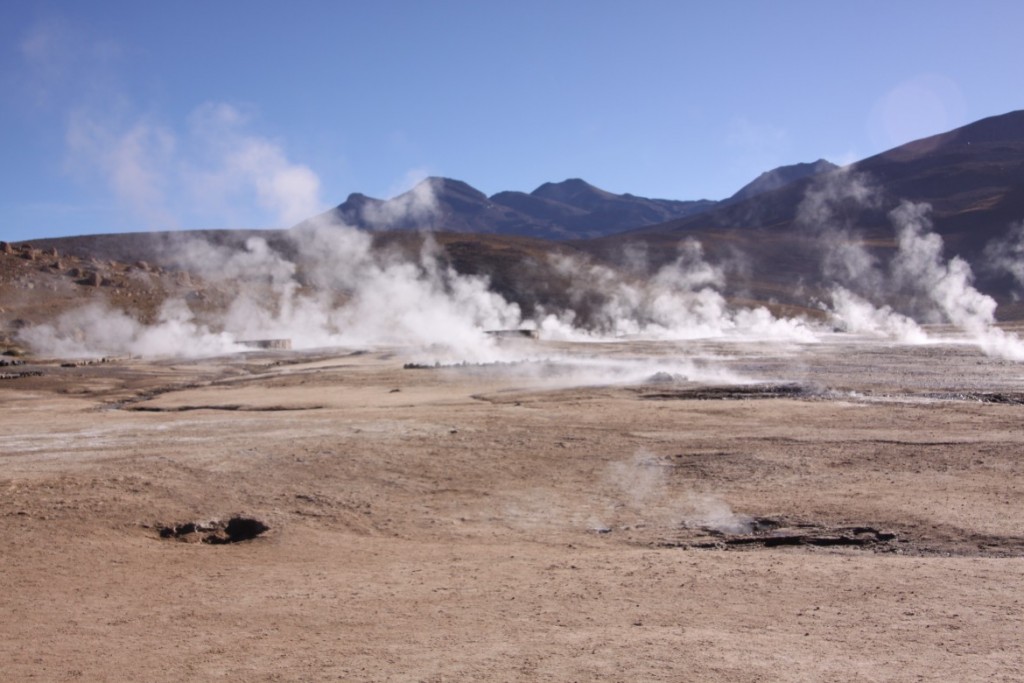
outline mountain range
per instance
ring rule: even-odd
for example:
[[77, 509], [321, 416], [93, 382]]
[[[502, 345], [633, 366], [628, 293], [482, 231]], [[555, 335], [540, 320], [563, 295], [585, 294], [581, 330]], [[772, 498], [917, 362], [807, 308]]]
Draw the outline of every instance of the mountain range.
[[736, 202], [836, 168], [832, 163], [820, 161], [781, 167], [765, 173], [722, 202], [703, 199], [685, 201], [642, 197], [630, 194], [615, 194], [596, 187], [579, 178], [544, 183], [531, 192], [503, 191], [489, 197], [463, 181], [438, 177], [427, 178], [410, 191], [385, 201], [354, 192], [340, 205], [318, 217], [372, 230], [435, 229], [457, 232], [502, 234], [553, 240], [574, 240], [598, 238], [629, 230], [698, 215], [718, 206]]
[[[645, 253], [650, 272], [677, 257], [676, 245], [689, 237], [700, 242], [709, 261], [733, 264], [725, 293], [746, 300], [802, 306], [812, 305], [824, 280], [813, 234], [823, 220], [838, 223], [882, 264], [896, 252], [897, 241], [889, 213], [902, 202], [927, 203], [932, 226], [945, 242], [945, 257], [960, 255], [972, 265], [983, 290], [999, 298], [1003, 312], [1016, 309], [1024, 315], [1013, 280], [986, 267], [994, 245], [1024, 219], [1024, 110], [980, 120], [942, 134], [914, 141], [841, 168], [823, 160], [769, 170], [726, 199], [680, 201], [610, 193], [577, 178], [543, 184], [530, 193], [507, 191], [488, 196], [463, 181], [430, 177], [405, 194], [384, 201], [356, 193], [318, 218], [336, 219], [371, 231], [377, 244], [414, 247], [428, 228], [450, 263], [461, 272], [490, 276], [495, 290], [529, 309], [571, 284], [548, 267], [546, 255], [555, 252], [574, 254], [617, 269], [625, 253]], [[34, 240], [34, 246], [87, 258], [156, 264], [180, 268], [166, 233], [137, 233]], [[290, 236], [299, 233], [307, 221], [287, 231], [203, 231], [195, 234], [219, 246], [240, 247], [250, 236], [259, 235], [284, 254], [291, 250]], [[828, 217], [808, 211], [814, 200], [830, 202]]]
[[[582, 247], [600, 258], [613, 258], [627, 242], [645, 245], [655, 267], [672, 259], [674, 245], [688, 237], [700, 242], [713, 259], [725, 259], [738, 253], [744, 255], [747, 282], [741, 286], [763, 297], [795, 302], [822, 280], [821, 257], [813, 236], [825, 220], [844, 228], [881, 263], [887, 263], [898, 247], [891, 212], [903, 202], [929, 205], [927, 216], [932, 230], [943, 238], [946, 258], [958, 255], [971, 264], [981, 286], [1003, 303], [1020, 307], [1014, 281], [991, 268], [992, 247], [1024, 220], [1024, 111], [986, 118], [949, 132], [913, 141], [839, 169], [800, 176], [782, 185], [739, 200], [724, 200], [705, 212], [589, 241]], [[813, 201], [827, 199], [830, 204], [828, 218], [809, 210]]]

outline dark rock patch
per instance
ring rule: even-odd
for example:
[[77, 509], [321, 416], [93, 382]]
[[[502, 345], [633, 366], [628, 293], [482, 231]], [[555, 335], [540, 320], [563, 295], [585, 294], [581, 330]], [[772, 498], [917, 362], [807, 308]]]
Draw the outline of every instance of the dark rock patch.
[[655, 547], [691, 550], [747, 551], [774, 550], [850, 549], [874, 553], [918, 556], [1018, 558], [1024, 556], [1024, 537], [980, 535], [967, 530], [940, 525], [912, 524], [895, 529], [864, 524], [854, 525], [837, 525], [769, 517], [758, 517], [750, 520], [748, 529], [740, 534], [709, 527], [684, 525], [650, 543]]
[[104, 285], [105, 281], [101, 274], [95, 271], [85, 271], [83, 277], [75, 281], [77, 284], [89, 287], [99, 287]]
[[23, 372], [9, 373], [0, 373], [0, 380], [13, 379], [18, 379], [28, 377], [35, 377], [44, 375], [42, 371], [21, 371]]
[[179, 524], [158, 526], [157, 529], [160, 539], [177, 540], [183, 542], [202, 543], [215, 545], [236, 543], [254, 539], [266, 532], [270, 527], [260, 520], [246, 517], [233, 517], [225, 522], [217, 520], [205, 522], [188, 522]]
[[539, 338], [539, 331], [532, 329], [502, 329], [500, 330], [487, 330], [486, 334], [496, 338], [514, 338], [537, 339]]
[[[645, 400], [736, 400], [792, 398], [812, 398], [822, 396], [824, 391], [796, 383], [766, 383], [762, 384], [715, 386], [711, 386], [672, 390], [660, 390], [640, 393], [640, 397]], [[651, 383], [662, 384], [663, 380]]]
[[217, 404], [215, 405], [189, 405], [166, 407], [157, 406], [135, 405], [124, 407], [124, 410], [138, 412], [184, 412], [202, 410], [234, 411], [243, 412], [279, 412], [313, 410], [323, 409], [323, 405], [297, 406], [247, 406], [239, 404]]
[[1012, 405], [1024, 405], [1024, 392], [959, 392], [957, 393], [933, 394], [928, 397], [946, 400], [963, 401], [993, 404]]
[[878, 552], [894, 552], [901, 541], [895, 532], [864, 525], [844, 526], [821, 525], [803, 522], [791, 522], [774, 518], [761, 517], [752, 519], [747, 533], [731, 533], [708, 527], [687, 528], [684, 537], [659, 543], [660, 547], [677, 547], [689, 549], [734, 549], [775, 548], [789, 546], [837, 547], [851, 547], [869, 549]]

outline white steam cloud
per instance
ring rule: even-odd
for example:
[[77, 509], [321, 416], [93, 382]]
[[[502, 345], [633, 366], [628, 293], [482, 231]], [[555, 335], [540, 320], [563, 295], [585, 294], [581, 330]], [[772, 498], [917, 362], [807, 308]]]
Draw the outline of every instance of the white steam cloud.
[[281, 144], [246, 131], [248, 117], [236, 107], [223, 103], [208, 103], [197, 108], [190, 117], [190, 141], [202, 145], [203, 158], [185, 164], [189, 192], [217, 212], [225, 212], [229, 205], [253, 200], [273, 217], [278, 226], [288, 226], [303, 220], [323, 208], [319, 197], [320, 183], [318, 176], [306, 166], [289, 161]]
[[920, 326], [912, 319], [896, 312], [888, 305], [876, 306], [869, 301], [840, 286], [835, 286], [831, 292], [831, 307], [829, 311], [836, 326], [846, 332], [890, 337], [905, 343], [923, 343], [928, 341], [928, 336]]
[[[552, 271], [565, 283], [565, 302], [542, 301], [534, 317], [525, 319], [519, 305], [492, 291], [488, 277], [456, 273], [428, 234], [416, 254], [375, 248], [372, 234], [324, 218], [307, 220], [275, 241], [252, 237], [241, 249], [182, 238], [172, 245], [179, 266], [230, 293], [230, 303], [214, 317], [206, 310], [201, 318], [183, 301], [171, 299], [152, 326], [131, 323], [125, 314], [92, 306], [23, 333], [24, 340], [43, 354], [111, 353], [200, 355], [237, 350], [237, 339], [289, 338], [296, 348], [391, 345], [429, 348], [438, 360], [483, 362], [510, 358], [485, 331], [526, 327], [551, 340], [590, 341], [617, 339], [684, 340], [702, 338], [810, 343], [818, 340], [823, 329], [801, 318], [778, 318], [766, 308], [732, 307], [725, 296], [726, 269], [707, 260], [699, 241], [682, 240], [675, 259], [647, 278], [643, 249], [626, 249], [627, 267], [621, 271], [577, 257], [551, 256]], [[942, 238], [932, 230], [928, 206], [904, 203], [888, 215], [896, 231], [895, 256], [885, 265], [868, 250], [855, 222], [865, 209], [879, 210], [879, 193], [865, 176], [843, 169], [819, 177], [798, 208], [798, 219], [821, 248], [823, 274], [833, 283], [827, 310], [836, 329], [919, 343], [929, 339], [917, 321], [953, 323], [990, 355], [1024, 360], [1024, 342], [995, 326], [995, 301], [974, 288], [971, 267], [961, 258], [944, 259]], [[233, 206], [258, 205], [282, 223], [298, 223], [319, 210], [319, 179], [310, 168], [290, 161], [279, 143], [251, 133], [246, 112], [225, 103], [208, 103], [192, 113], [188, 134], [180, 138], [158, 123], [105, 124], [84, 111], [72, 118], [67, 139], [74, 163], [99, 169], [115, 194], [160, 227], [173, 227], [179, 220], [165, 207], [186, 197], [202, 212], [230, 213]], [[389, 202], [365, 204], [363, 218], [372, 225], [432, 224], [439, 215], [438, 188], [427, 181]], [[1019, 226], [1007, 237], [1006, 268], [1016, 274], [1024, 247], [1024, 227]]]
[[[230, 292], [231, 302], [217, 317], [194, 318], [184, 302], [175, 302], [153, 327], [127, 326], [124, 314], [92, 307], [22, 335], [38, 352], [65, 355], [133, 353], [139, 355], [199, 355], [237, 350], [234, 339], [289, 338], [295, 348], [393, 346], [428, 348], [436, 360], [481, 362], [510, 359], [486, 331], [524, 327], [536, 329], [547, 339], [596, 340], [640, 337], [661, 340], [679, 340], [705, 337], [814, 342], [814, 330], [804, 320], [775, 318], [767, 309], [732, 309], [719, 291], [725, 281], [723, 270], [707, 262], [699, 242], [681, 242], [677, 258], [648, 279], [627, 278], [607, 267], [568, 258], [555, 259], [554, 268], [571, 283], [569, 308], [542, 312], [536, 319], [525, 319], [519, 306], [491, 290], [488, 277], [460, 274], [447, 264], [432, 237], [425, 233], [417, 254], [375, 248], [372, 234], [325, 218], [306, 221], [272, 244], [262, 237], [249, 238], [242, 248], [214, 245], [186, 235], [173, 238], [167, 250], [179, 267], [200, 276], [205, 284]], [[569, 372], [636, 382], [663, 369], [645, 364], [602, 364], [575, 359]], [[204, 126], [234, 126], [236, 111], [217, 106], [203, 113]], [[421, 183], [409, 196], [416, 207], [437, 206], [431, 183]], [[672, 363], [673, 374], [686, 378], [711, 376], [715, 373], [692, 363]], [[281, 207], [300, 206], [308, 188], [299, 187], [296, 201], [281, 201]], [[216, 188], [223, 178], [216, 173], [206, 179], [207, 186]], [[102, 321], [109, 316], [117, 322], [106, 327]]]
[[387, 229], [397, 226], [408, 226], [431, 227], [440, 215], [440, 207], [437, 198], [437, 179], [421, 178], [419, 171], [408, 175], [409, 179], [416, 179], [411, 188], [388, 201], [367, 203], [362, 209], [361, 218], [373, 229]]
[[371, 234], [340, 224], [310, 222], [290, 232], [286, 245], [293, 254], [286, 256], [259, 237], [250, 238], [240, 250], [184, 236], [168, 246], [178, 264], [202, 278], [205, 284], [233, 294], [228, 309], [199, 324], [183, 300], [170, 301], [154, 325], [144, 326], [131, 320], [126, 314], [95, 305], [77, 310], [50, 324], [27, 329], [20, 336], [38, 352], [59, 355], [121, 354], [198, 356], [241, 350], [234, 340], [274, 338], [289, 338], [295, 348], [334, 346], [358, 347], [387, 345], [431, 348], [437, 360], [487, 361], [500, 359], [495, 341], [485, 331], [518, 327], [523, 320], [519, 307], [491, 291], [486, 277], [461, 275], [440, 261], [436, 243], [427, 235], [419, 252], [409, 257], [374, 249]]
[[175, 229], [179, 227], [178, 220], [166, 206], [170, 180], [165, 169], [172, 167], [176, 148], [175, 137], [168, 129], [148, 121], [139, 121], [123, 128], [112, 128], [85, 111], [77, 111], [70, 118], [66, 138], [68, 149], [67, 167], [74, 173], [84, 177], [93, 173], [98, 173], [116, 198], [152, 228]]
[[[706, 262], [700, 242], [691, 239], [680, 242], [677, 258], [647, 279], [626, 279], [618, 272], [604, 265], [587, 263], [571, 257], [561, 256], [551, 258], [555, 268], [572, 282], [569, 291], [572, 308], [540, 317], [539, 328], [548, 337], [569, 340], [582, 340], [598, 338], [641, 337], [650, 339], [673, 340], [719, 337], [813, 342], [817, 337], [804, 320], [774, 317], [766, 308], [745, 309], [731, 307], [719, 290], [726, 284], [723, 269]], [[587, 318], [586, 322], [577, 319], [584, 308]], [[631, 251], [628, 255], [635, 261], [638, 255]]]
[[1014, 280], [1018, 288], [1024, 288], [1024, 221], [1013, 224], [1005, 236], [990, 243], [986, 246], [985, 253], [986, 260], [991, 270], [996, 272], [1009, 274]]
[[206, 227], [270, 224], [279, 228], [294, 224], [323, 209], [319, 178], [309, 167], [289, 161], [282, 143], [248, 132], [248, 118], [240, 109], [225, 103], [207, 103], [193, 111], [185, 134], [176, 134], [170, 126], [142, 117], [127, 117], [91, 108], [79, 108], [68, 118], [66, 167], [83, 180], [99, 178], [119, 203], [127, 208], [150, 229], [177, 229], [190, 224]]
[[885, 288], [877, 268], [877, 259], [865, 249], [855, 221], [856, 216], [864, 208], [876, 208], [879, 204], [879, 193], [864, 174], [857, 173], [846, 167], [820, 175], [807, 191], [797, 210], [797, 221], [819, 245], [822, 259], [821, 266], [824, 276], [841, 287], [855, 287], [872, 295], [880, 295]]
[[182, 301], [170, 300], [161, 308], [156, 324], [143, 325], [123, 312], [95, 303], [68, 312], [58, 317], [54, 322], [30, 327], [20, 332], [20, 337], [32, 347], [60, 357], [86, 357], [97, 353], [157, 356], [177, 356], [186, 355], [207, 356], [240, 350], [230, 335], [211, 331], [208, 327], [197, 323], [192, 313]]
[[[834, 282], [829, 310], [836, 327], [849, 332], [882, 334], [909, 343], [919, 343], [930, 339], [917, 322], [952, 324], [968, 336], [984, 353], [1012, 360], [1024, 360], [1024, 340], [997, 327], [995, 317], [996, 301], [975, 288], [972, 268], [962, 257], [944, 258], [944, 241], [932, 228], [929, 205], [904, 202], [888, 214], [896, 234], [896, 252], [886, 268], [868, 251], [849, 218], [862, 208], [878, 208], [878, 194], [864, 177], [842, 170], [828, 175], [809, 192], [799, 209], [799, 220], [816, 235], [824, 252], [823, 273]], [[885, 297], [893, 303], [883, 303]]]

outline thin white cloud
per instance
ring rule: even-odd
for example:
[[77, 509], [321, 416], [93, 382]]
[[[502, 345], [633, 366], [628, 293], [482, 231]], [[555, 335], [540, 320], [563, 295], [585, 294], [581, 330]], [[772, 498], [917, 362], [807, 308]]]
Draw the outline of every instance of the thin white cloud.
[[73, 103], [79, 106], [87, 99], [91, 100], [109, 96], [115, 65], [125, 51], [118, 42], [88, 34], [58, 15], [36, 22], [24, 32], [16, 47], [21, 60], [18, 76], [15, 80], [18, 98], [31, 106], [49, 109]]
[[192, 194], [209, 209], [225, 212], [232, 203], [245, 202], [255, 203], [266, 211], [278, 226], [288, 226], [307, 218], [322, 209], [319, 178], [312, 169], [289, 159], [281, 143], [249, 132], [250, 114], [241, 108], [226, 103], [212, 102], [199, 106], [190, 117], [190, 144], [196, 151], [195, 157], [186, 160], [189, 171], [186, 181]]
[[66, 137], [68, 169], [83, 181], [99, 179], [119, 203], [142, 221], [141, 229], [173, 229], [183, 227], [288, 227], [322, 210], [319, 178], [311, 168], [291, 161], [280, 143], [250, 132], [246, 112], [227, 103], [207, 103], [197, 108], [178, 134], [171, 125], [140, 116], [128, 117], [94, 109], [77, 109], [69, 118]]
[[82, 109], [69, 116], [66, 138], [68, 152], [67, 167], [78, 177], [90, 180], [96, 175], [118, 201], [142, 219], [148, 228], [172, 229], [178, 227], [178, 223], [167, 207], [167, 191], [172, 179], [169, 174], [174, 162], [175, 139], [172, 133], [164, 127], [142, 120], [120, 127], [101, 120]]
[[100, 188], [118, 206], [122, 216], [113, 220], [116, 227], [130, 226], [145, 229], [287, 227], [322, 211], [319, 177], [310, 167], [290, 160], [283, 143], [254, 131], [254, 113], [241, 106], [220, 102], [201, 104], [184, 120], [169, 119], [136, 100], [119, 83], [123, 48], [56, 13], [24, 30], [15, 46], [22, 66], [16, 78], [17, 99], [32, 109], [60, 117], [64, 125], [64, 169], [85, 187]]

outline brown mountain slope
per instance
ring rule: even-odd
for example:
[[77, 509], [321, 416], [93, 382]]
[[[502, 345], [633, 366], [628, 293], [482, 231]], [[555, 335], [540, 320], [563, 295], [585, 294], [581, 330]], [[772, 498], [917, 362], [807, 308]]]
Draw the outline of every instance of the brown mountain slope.
[[[943, 235], [958, 235], [974, 231], [975, 243], [1003, 229], [998, 224], [1020, 219], [1021, 198], [1024, 193], [1024, 111], [1016, 111], [1001, 116], [991, 117], [943, 134], [915, 141], [858, 162], [832, 175], [836, 182], [860, 173], [870, 186], [877, 205], [850, 206], [847, 220], [869, 232], [886, 227], [885, 213], [901, 201], [927, 202], [932, 205], [936, 231]], [[797, 222], [799, 209], [809, 190], [823, 179], [819, 176], [801, 178], [782, 187], [736, 203], [718, 207], [702, 214], [650, 226], [604, 240], [607, 244], [641, 237], [678, 236], [720, 228], [781, 231], [792, 230]]]
[[[743, 258], [747, 277], [734, 286], [753, 291], [757, 297], [782, 296], [787, 302], [803, 299], [822, 285], [821, 255], [811, 237], [823, 229], [840, 226], [885, 262], [896, 246], [890, 212], [903, 201], [930, 204], [934, 231], [944, 238], [946, 256], [961, 255], [972, 264], [982, 286], [1007, 304], [1012, 300], [1011, 282], [989, 271], [984, 255], [986, 245], [1003, 236], [1024, 217], [1024, 110], [982, 120], [943, 134], [912, 142], [822, 176], [800, 179], [782, 187], [739, 202], [726, 203], [702, 214], [578, 244], [581, 248], [602, 258], [613, 258], [629, 244], [645, 245], [655, 267], [674, 259], [674, 245], [684, 238], [699, 239], [713, 259]], [[813, 200], [833, 196], [827, 215], [815, 210]]]

